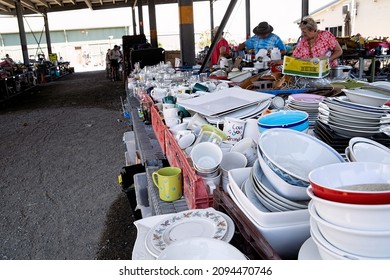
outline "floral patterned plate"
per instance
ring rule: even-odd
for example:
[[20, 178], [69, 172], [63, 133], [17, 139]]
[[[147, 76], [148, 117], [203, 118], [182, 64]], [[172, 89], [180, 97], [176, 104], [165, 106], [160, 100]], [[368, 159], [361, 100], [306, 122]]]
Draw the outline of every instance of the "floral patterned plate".
[[227, 232], [228, 228], [228, 223], [225, 218], [221, 214], [214, 210], [197, 209], [195, 210], [190, 210], [177, 213], [162, 221], [152, 228], [146, 238], [147, 238], [146, 242], [147, 248], [155, 253], [163, 251], [167, 246], [175, 241], [191, 237], [208, 237], [216, 239], [223, 239]]

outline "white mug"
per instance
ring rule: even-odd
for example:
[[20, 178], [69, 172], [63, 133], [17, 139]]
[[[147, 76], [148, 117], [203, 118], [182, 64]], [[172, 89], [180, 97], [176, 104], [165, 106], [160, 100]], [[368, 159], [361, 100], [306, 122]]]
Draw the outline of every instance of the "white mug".
[[236, 152], [230, 152], [223, 154], [223, 156], [220, 167], [221, 167], [222, 171], [224, 177], [228, 177], [228, 171], [233, 169], [246, 167], [247, 163], [248, 163], [247, 159], [242, 153]]
[[227, 139], [226, 141], [231, 143], [235, 143], [239, 141], [243, 138], [243, 135], [245, 127], [246, 122], [243, 120], [229, 117], [225, 117], [224, 120], [224, 125], [223, 132], [227, 135]]
[[243, 138], [250, 138], [257, 142], [260, 135], [259, 130], [258, 124], [258, 120], [256, 119], [247, 119], [244, 131]]
[[206, 188], [207, 190], [210, 195], [214, 193], [213, 192], [217, 187], [221, 185], [221, 176], [222, 172], [218, 172], [220, 173], [215, 177], [207, 178], [208, 177], [203, 178], [204, 184], [205, 182]]
[[165, 97], [167, 93], [167, 90], [162, 88], [154, 88], [151, 92], [151, 97], [156, 100], [161, 101], [163, 97]]
[[255, 141], [251, 138], [247, 137], [249, 138], [244, 138], [238, 142], [232, 147], [231, 151], [233, 152], [237, 152], [241, 153], [246, 157], [248, 162], [247, 166], [253, 166], [258, 157], [257, 154], [257, 141]]
[[173, 117], [169, 118], [164, 118], [166, 126], [170, 128], [176, 125], [181, 123], [181, 119], [178, 117], [174, 118], [176, 117]]
[[180, 117], [180, 112], [178, 108], [176, 107], [174, 108], [169, 108], [163, 109], [163, 112], [164, 118], [175, 118]]

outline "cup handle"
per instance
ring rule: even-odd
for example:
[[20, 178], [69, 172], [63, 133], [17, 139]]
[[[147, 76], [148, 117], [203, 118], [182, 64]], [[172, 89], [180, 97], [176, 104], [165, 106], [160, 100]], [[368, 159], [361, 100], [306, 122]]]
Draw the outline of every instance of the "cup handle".
[[216, 189], [216, 184], [215, 186], [214, 182], [208, 182], [206, 183], [208, 188], [208, 192], [211, 196], [212, 195], [214, 190]]
[[158, 186], [158, 179], [155, 178], [158, 178], [158, 173], [157, 172], [153, 172], [152, 174], [152, 178], [154, 183], [157, 188]]

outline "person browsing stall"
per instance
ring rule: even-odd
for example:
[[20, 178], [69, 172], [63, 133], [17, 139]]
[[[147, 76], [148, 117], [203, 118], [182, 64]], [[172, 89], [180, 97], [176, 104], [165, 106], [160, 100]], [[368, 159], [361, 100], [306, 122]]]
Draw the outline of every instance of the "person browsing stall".
[[115, 81], [119, 79], [119, 61], [120, 57], [119, 46], [117, 45], [116, 44], [112, 50], [111, 49], [110, 55], [111, 73], [111, 77], [112, 81]]
[[311, 59], [316, 58], [320, 59], [329, 58], [330, 66], [332, 67], [337, 66], [337, 59], [341, 56], [343, 52], [341, 47], [336, 38], [331, 32], [323, 30], [318, 30], [316, 21], [310, 17], [306, 17], [300, 22], [299, 27], [301, 30], [302, 37], [293, 52], [292, 56], [299, 59]]
[[249, 50], [253, 49], [256, 55], [260, 49], [264, 49], [269, 50], [273, 48], [278, 48], [283, 56], [287, 52], [284, 44], [280, 37], [273, 33], [273, 27], [266, 22], [260, 22], [253, 30], [254, 36], [251, 37], [244, 42], [238, 45], [238, 51], [246, 50], [244, 49]]
[[[221, 33], [220, 37], [219, 37], [216, 45], [212, 53], [211, 58], [211, 65], [214, 65], [219, 64], [221, 57], [230, 57], [230, 48], [229, 44], [225, 38], [223, 37], [223, 33]], [[219, 26], [217, 26], [213, 29], [212, 34], [213, 32], [213, 40], [214, 40], [219, 28]]]

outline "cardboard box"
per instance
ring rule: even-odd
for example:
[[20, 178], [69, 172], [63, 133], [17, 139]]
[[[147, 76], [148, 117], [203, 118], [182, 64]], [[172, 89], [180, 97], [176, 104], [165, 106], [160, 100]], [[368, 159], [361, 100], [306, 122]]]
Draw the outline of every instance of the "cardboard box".
[[322, 78], [328, 75], [330, 71], [330, 67], [329, 63], [327, 59], [322, 59], [317, 62], [313, 62], [309, 60], [298, 59], [288, 56], [284, 56], [282, 73], [285, 74], [296, 76], [308, 77], [313, 78]]

